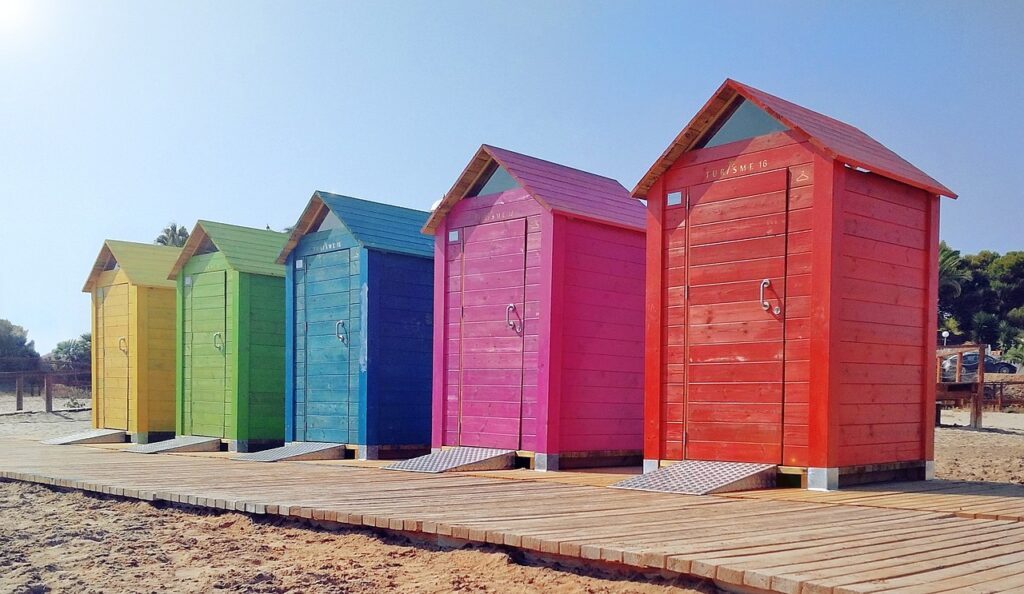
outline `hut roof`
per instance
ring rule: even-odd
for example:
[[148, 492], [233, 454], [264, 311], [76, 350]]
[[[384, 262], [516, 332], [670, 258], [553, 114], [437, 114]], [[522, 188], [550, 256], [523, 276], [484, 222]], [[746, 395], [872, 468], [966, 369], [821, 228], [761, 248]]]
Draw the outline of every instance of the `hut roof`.
[[223, 255], [232, 269], [247, 273], [271, 276], [284, 276], [284, 267], [276, 263], [276, 258], [288, 237], [285, 233], [201, 220], [196, 224], [172, 269], [168, 278], [175, 279], [188, 260], [204, 246], [211, 243]]
[[304, 235], [308, 234], [320, 224], [328, 212], [333, 212], [360, 245], [366, 248], [418, 256], [433, 257], [433, 240], [419, 232], [429, 216], [428, 212], [344, 196], [316, 190], [311, 198], [275, 261], [282, 265]]
[[138, 286], [175, 288], [175, 283], [167, 278], [170, 271], [181, 252], [181, 248], [152, 244], [111, 240], [105, 240], [92, 269], [83, 287], [83, 292], [91, 292], [95, 286], [97, 279], [102, 272], [111, 268], [114, 263], [126, 274], [130, 282]]
[[482, 145], [453, 186], [432, 213], [423, 228], [424, 233], [433, 234], [437, 226], [452, 208], [471, 191], [492, 168], [492, 162], [503, 167], [515, 182], [548, 210], [572, 216], [639, 230], [645, 229], [646, 214], [643, 206], [629, 199], [628, 191], [616, 180], [492, 146]]
[[825, 156], [855, 167], [859, 167], [934, 194], [957, 198], [955, 193], [892, 151], [857, 128], [728, 78], [705, 105], [678, 135], [638, 183], [631, 194], [636, 198], [646, 198], [647, 193], [656, 181], [685, 152], [691, 149], [723, 115], [727, 115], [736, 98], [741, 97], [749, 101], [789, 128], [806, 137], [810, 144]]

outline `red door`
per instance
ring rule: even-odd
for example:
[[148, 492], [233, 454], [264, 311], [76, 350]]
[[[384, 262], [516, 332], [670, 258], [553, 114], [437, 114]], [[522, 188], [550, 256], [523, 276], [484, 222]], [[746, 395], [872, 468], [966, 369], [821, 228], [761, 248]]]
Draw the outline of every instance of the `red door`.
[[461, 373], [459, 411], [459, 445], [508, 449], [520, 449], [523, 388], [523, 325], [525, 301], [526, 241], [526, 219], [514, 219], [464, 228], [462, 265]]
[[782, 463], [787, 202], [787, 172], [783, 170], [690, 186], [683, 191], [681, 207], [686, 209], [685, 310], [685, 392], [683, 450], [686, 459], [770, 463]]

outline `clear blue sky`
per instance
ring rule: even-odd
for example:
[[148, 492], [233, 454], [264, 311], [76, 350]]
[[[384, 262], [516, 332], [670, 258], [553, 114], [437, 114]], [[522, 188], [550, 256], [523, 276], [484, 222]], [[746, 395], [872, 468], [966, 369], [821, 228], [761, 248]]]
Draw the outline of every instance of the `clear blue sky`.
[[313, 190], [322, 189], [425, 209], [447, 190], [479, 144], [486, 142], [614, 177], [630, 189], [664, 147], [726, 77], [732, 77], [860, 127], [962, 195], [960, 201], [944, 201], [942, 237], [963, 251], [1021, 249], [1024, 114], [1024, 2], [909, 3], [735, 2], [457, 1], [425, 2], [61, 2], [0, 0], [0, 315], [28, 328], [41, 353], [89, 328], [89, 297], [79, 291], [104, 238], [151, 241], [171, 219], [190, 226], [199, 218], [277, 229], [293, 223]]

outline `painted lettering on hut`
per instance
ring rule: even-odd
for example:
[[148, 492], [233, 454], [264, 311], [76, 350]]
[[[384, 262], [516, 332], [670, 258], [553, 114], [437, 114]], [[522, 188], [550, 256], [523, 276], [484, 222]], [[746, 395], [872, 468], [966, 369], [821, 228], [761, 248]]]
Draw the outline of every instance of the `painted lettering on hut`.
[[733, 161], [722, 167], [705, 169], [705, 181], [710, 181], [723, 178], [748, 174], [768, 168], [769, 162], [766, 158], [761, 160], [744, 162]]

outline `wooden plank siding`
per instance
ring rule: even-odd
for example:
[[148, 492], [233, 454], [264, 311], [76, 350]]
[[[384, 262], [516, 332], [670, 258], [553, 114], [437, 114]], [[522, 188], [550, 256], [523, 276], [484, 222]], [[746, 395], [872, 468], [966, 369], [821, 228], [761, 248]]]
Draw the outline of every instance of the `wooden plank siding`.
[[180, 355], [177, 365], [177, 425], [179, 434], [206, 436], [237, 441], [240, 450], [284, 442], [284, 371], [285, 308], [284, 267], [273, 263], [288, 236], [281, 233], [200, 221], [170, 274], [178, 283], [179, 330], [177, 343]]
[[562, 451], [642, 450], [644, 287], [645, 240], [643, 234], [631, 230], [579, 220], [566, 219], [565, 224], [563, 273], [553, 280], [563, 283], [561, 325], [561, 381], [558, 388], [559, 445]]
[[[656, 318], [660, 342], [659, 384], [649, 383], [647, 389], [659, 391], [658, 423], [648, 422], [647, 434], [657, 431], [659, 455], [651, 456], [654, 445], [649, 443], [647, 459], [683, 460], [686, 423], [693, 422], [688, 435], [696, 447], [689, 457], [700, 459], [765, 459], [793, 465], [807, 464], [811, 256], [811, 210], [814, 199], [811, 147], [790, 133], [783, 132], [748, 141], [685, 153], [658, 183], [658, 211], [651, 210], [662, 237], [660, 244], [662, 258], [649, 257], [648, 273], [661, 279], [648, 289], [659, 294], [664, 306], [658, 311], [647, 310], [648, 320]], [[770, 299], [779, 301], [785, 322], [773, 330], [771, 320], [748, 321], [748, 305], [757, 301], [759, 279], [771, 279]], [[783, 191], [763, 194], [753, 186], [769, 175], [777, 175]], [[728, 452], [707, 449], [718, 438], [751, 441], [752, 446], [733, 445]], [[668, 192], [682, 192], [681, 205], [664, 206]], [[687, 214], [687, 196], [698, 192], [706, 204], [691, 203], [692, 215]], [[745, 427], [743, 436], [728, 437], [718, 429]], [[745, 379], [756, 382], [756, 389], [739, 383]], [[775, 347], [764, 341], [775, 335]], [[777, 378], [766, 382], [765, 372]]]
[[366, 444], [425, 446], [430, 443], [433, 317], [433, 267], [431, 258], [374, 250], [364, 250], [368, 284], [366, 309], [363, 318], [368, 339], [368, 356], [356, 361], [366, 371], [365, 407], [367, 419]]
[[[518, 434], [521, 439], [516, 449], [531, 450], [536, 447], [538, 391], [537, 362], [539, 331], [544, 315], [539, 295], [541, 268], [541, 217], [551, 217], [525, 190], [515, 189], [493, 195], [469, 198], [458, 202], [445, 218], [445, 234], [435, 240], [444, 244], [446, 269], [444, 310], [446, 315], [444, 350], [444, 376], [442, 418], [442, 445], [461, 445], [460, 432], [470, 433], [479, 439], [480, 427], [461, 427], [464, 398], [464, 377], [467, 372], [473, 377], [474, 367], [487, 363], [464, 360], [464, 340], [478, 343], [489, 339], [485, 336], [475, 336], [464, 320], [465, 309], [478, 308], [485, 302], [479, 301], [480, 293], [467, 283], [464, 253], [466, 232], [477, 226], [504, 221], [524, 220], [525, 268], [519, 273], [524, 280], [522, 347], [514, 347], [522, 353], [521, 376], [521, 409], [515, 428], [510, 425], [499, 430], [503, 436]], [[460, 233], [457, 240], [449, 241], [448, 234], [454, 231]], [[479, 344], [480, 349], [498, 347]]]
[[931, 326], [928, 303], [929, 281], [933, 266], [930, 259], [930, 209], [933, 198], [925, 192], [869, 173], [846, 169], [836, 190], [841, 193], [836, 201], [841, 211], [839, 262], [835, 283], [839, 296], [837, 361], [839, 365], [837, 466], [926, 459], [922, 450], [923, 433], [932, 429], [923, 423], [922, 412], [926, 394], [925, 384], [931, 381], [926, 358], [920, 354], [932, 346], [925, 329]]
[[172, 433], [175, 429], [175, 331], [176, 325], [175, 284], [166, 277], [180, 252], [179, 248], [106, 240], [103, 245], [83, 289], [92, 295], [92, 312], [93, 426], [99, 428], [122, 429], [142, 437], [146, 442], [149, 433]]
[[[331, 442], [362, 446], [412, 446], [425, 450], [430, 441], [433, 299], [433, 241], [418, 232], [429, 213], [320, 191], [313, 194], [278, 258], [286, 267], [286, 433], [288, 440]], [[380, 452], [364, 452], [376, 457]]]
[[237, 390], [238, 398], [238, 440], [283, 440], [284, 428], [284, 285], [281, 277], [241, 273], [239, 275], [237, 288], [238, 318], [237, 332], [238, 356]]

